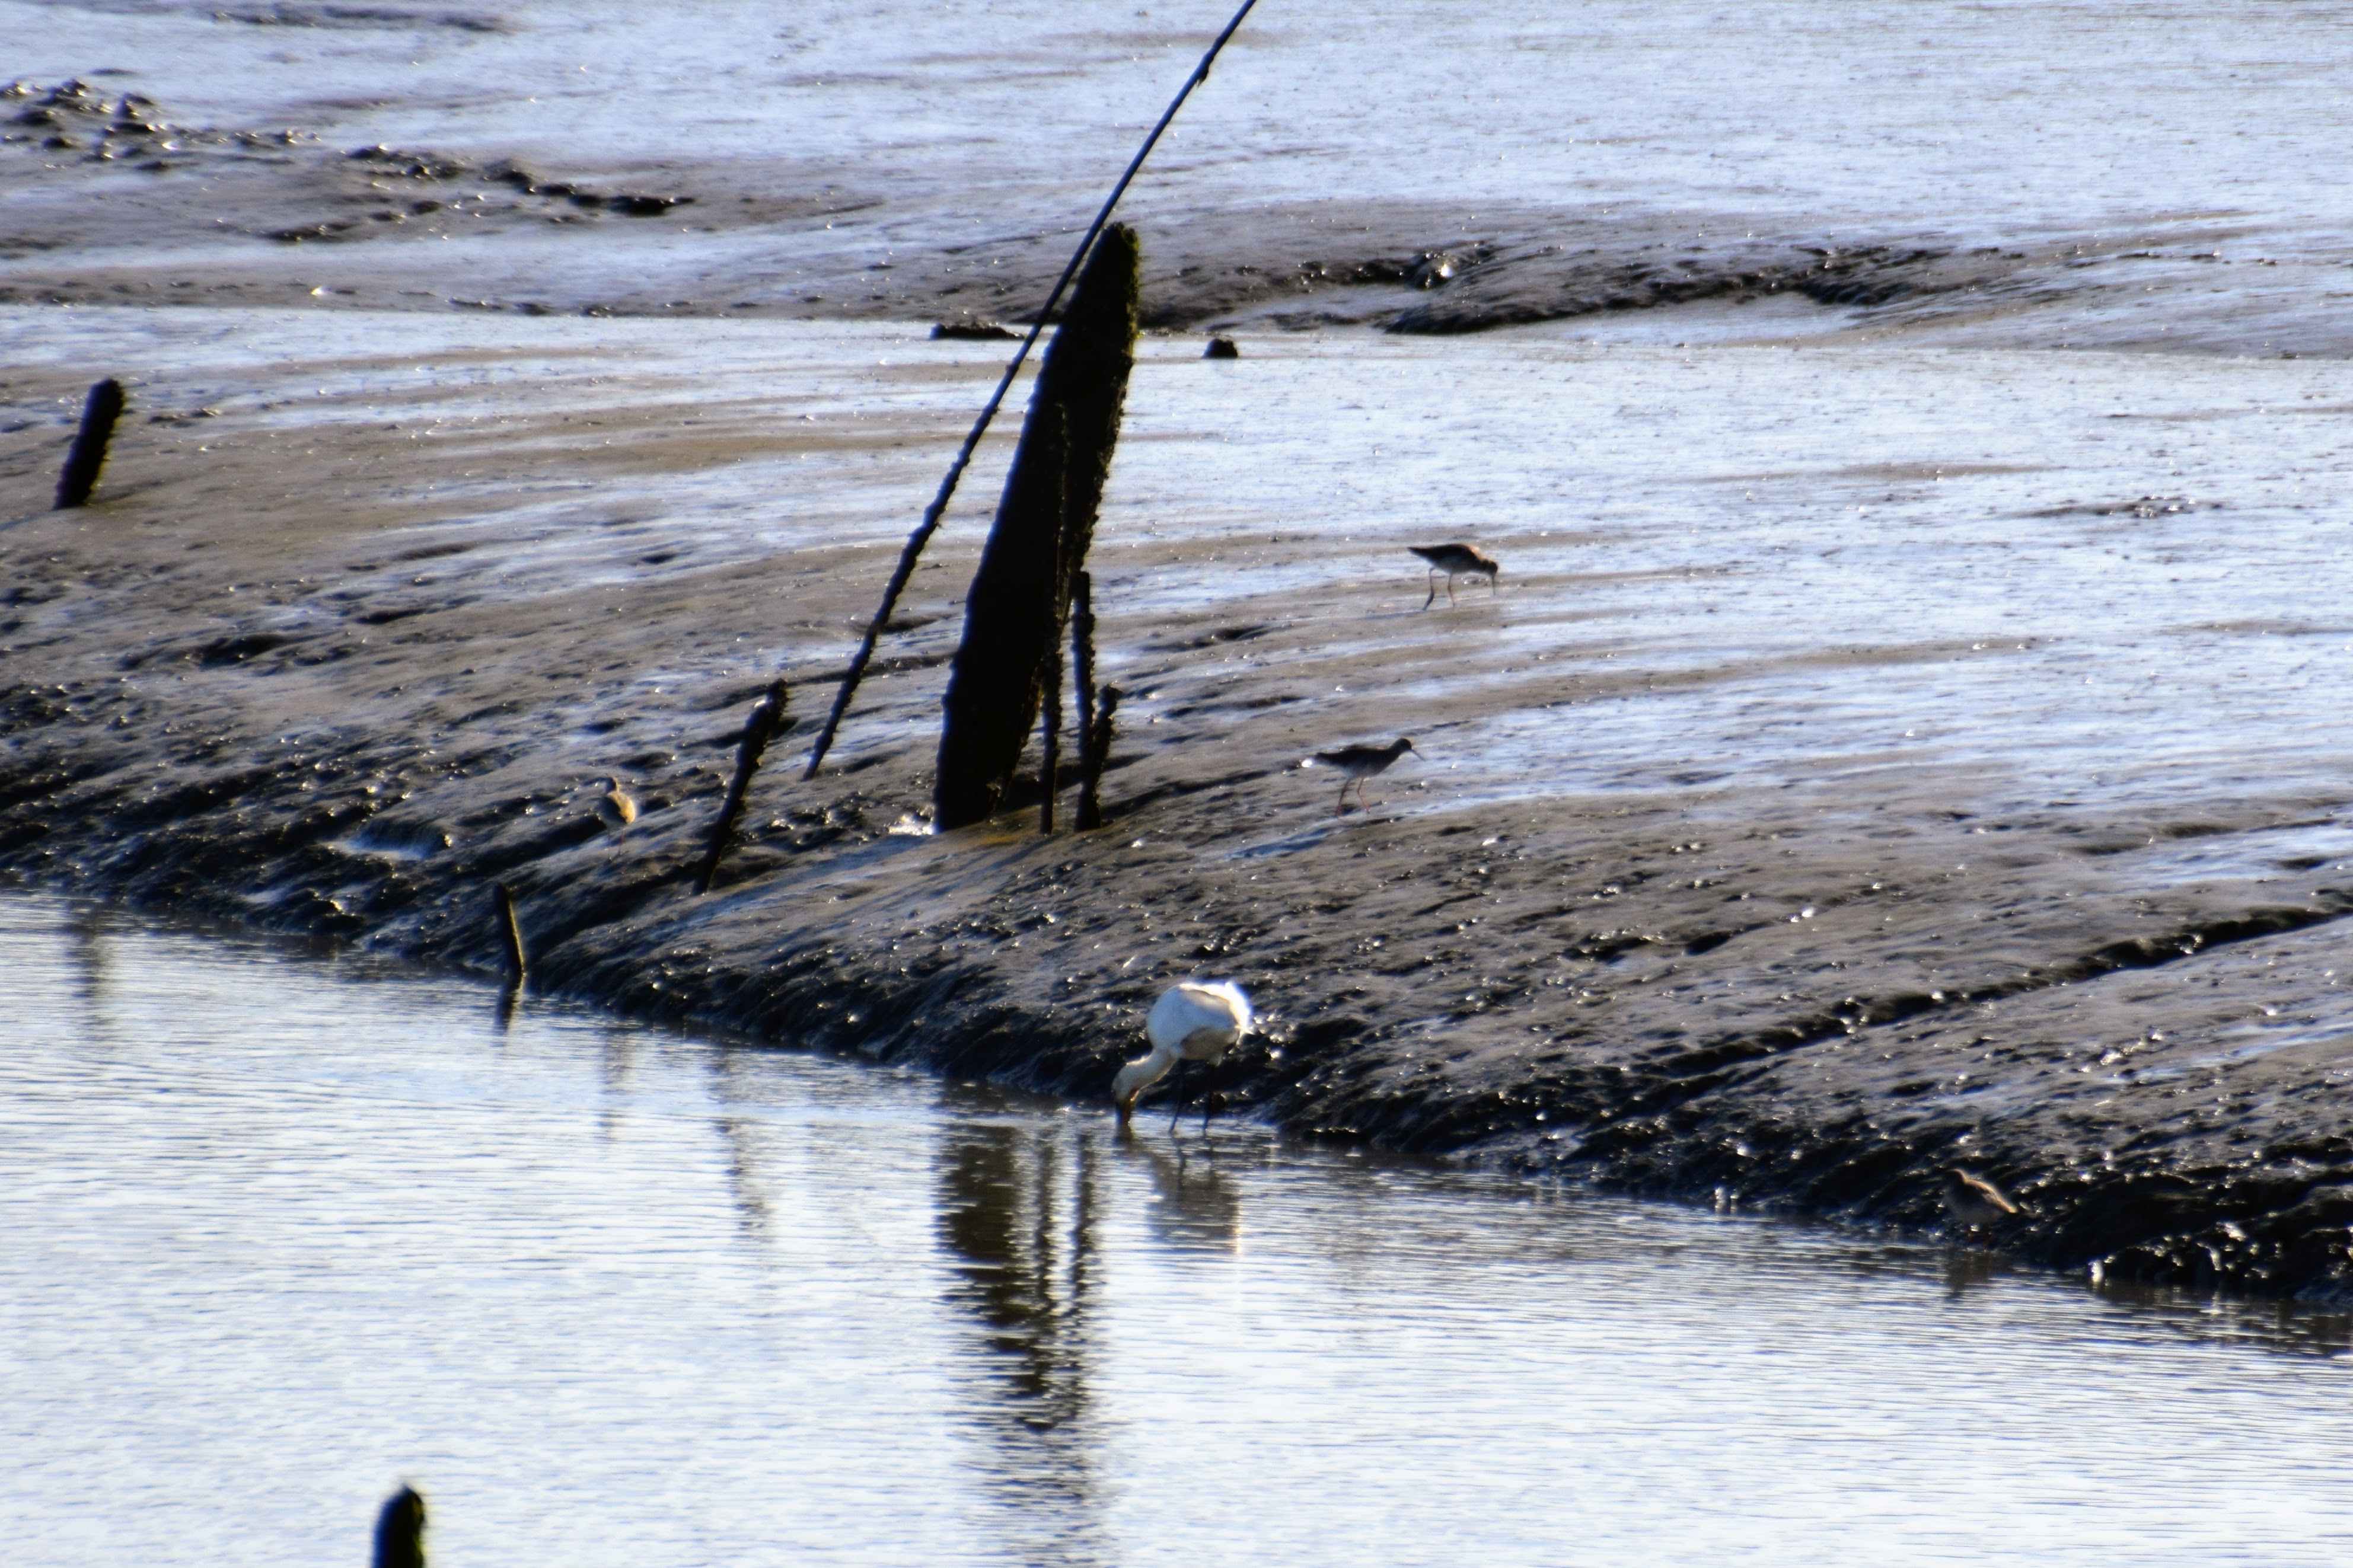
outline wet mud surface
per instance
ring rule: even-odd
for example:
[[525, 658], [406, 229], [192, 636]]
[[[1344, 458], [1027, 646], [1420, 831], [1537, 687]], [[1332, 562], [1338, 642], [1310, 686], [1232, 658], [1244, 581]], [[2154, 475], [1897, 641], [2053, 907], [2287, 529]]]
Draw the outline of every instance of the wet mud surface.
[[[1033, 320], [1068, 258], [1076, 191], [1018, 192], [984, 219], [934, 210], [943, 195], [818, 159], [614, 159], [571, 147], [538, 153], [354, 140], [333, 124], [216, 126], [116, 83], [76, 78], [0, 88], [0, 184], [11, 215], [0, 237], [0, 303], [293, 306], [603, 316], [928, 320], [952, 327]], [[2343, 355], [2353, 351], [2337, 311], [2319, 304], [2337, 288], [2345, 257], [2242, 213], [2157, 214], [2096, 223], [1798, 219], [1778, 211], [1330, 195], [1209, 204], [1139, 197], [1129, 215], [1146, 232], [1145, 325], [1163, 330], [1364, 328], [1441, 336], [1557, 321], [1612, 332], [1660, 311], [1655, 332], [1704, 338], [1898, 333], [1912, 341]], [[1674, 307], [1725, 306], [1722, 320], [1690, 322]]]
[[[91, 313], [1, 386], [0, 863], [25, 879], [495, 973], [492, 884], [516, 892], [539, 991], [1097, 1101], [1159, 990], [1182, 974], [1238, 979], [1270, 1019], [1269, 1040], [1194, 1090], [1287, 1129], [1729, 1205], [1931, 1227], [1942, 1169], [1965, 1162], [2021, 1199], [1998, 1244], [2036, 1262], [2118, 1279], [2341, 1300], [2353, 1289], [2353, 1146], [2344, 936], [2353, 907], [2347, 742], [2326, 694], [2348, 627], [2289, 613], [2338, 570], [2321, 410], [2345, 400], [2327, 368], [2215, 369], [2117, 413], [2105, 386], [2013, 415], [2021, 443], [2152, 442], [2050, 469], [1905, 430], [1907, 406], [1958, 420], [1967, 389], [2015, 399], [2015, 360], [1838, 369], [1789, 470], [1743, 467], [1794, 443], [1757, 411], [1757, 354], [1569, 357], [1501, 343], [1473, 385], [1456, 346], [1398, 344], [1371, 379], [1408, 394], [1359, 410], [1360, 353], [1258, 337], [1231, 366], [1147, 342], [1095, 557], [1106, 667], [1129, 693], [1101, 833], [1039, 837], [1029, 812], [950, 836], [924, 831], [940, 684], [1006, 441], [928, 558], [834, 760], [805, 784], [796, 760], [928, 483], [1002, 348], [815, 328], [741, 351], [609, 324], [469, 350], [393, 325], [344, 343], [301, 321], [243, 321], [244, 358], [137, 312]], [[1429, 397], [1482, 405], [1541, 372], [1598, 400], [1526, 415], [1594, 430], [1580, 499], [1524, 510], [1473, 496], [1505, 586], [1419, 610], [1428, 470], [1409, 451]], [[120, 356], [147, 333], [153, 363], [94, 507], [43, 511], [86, 360]], [[751, 700], [781, 668], [802, 727], [776, 746], [715, 892], [687, 890]], [[1243, 372], [1263, 408], [1294, 394], [1327, 422], [1295, 434], [1334, 466], [1220, 446]], [[1344, 816], [1313, 750], [1404, 733], [1420, 747]], [[1662, 386], [1715, 460], [1650, 480]], [[638, 824], [608, 832], [591, 809], [610, 773], [638, 793]], [[1383, 441], [1390, 500], [1331, 499]], [[2286, 412], [2232, 447], [2253, 417], [2222, 387]]]

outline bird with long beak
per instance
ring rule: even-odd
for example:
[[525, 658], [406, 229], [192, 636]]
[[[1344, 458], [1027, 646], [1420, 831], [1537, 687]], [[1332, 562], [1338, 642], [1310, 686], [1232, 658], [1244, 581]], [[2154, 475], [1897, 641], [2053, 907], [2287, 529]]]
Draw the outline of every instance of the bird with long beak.
[[1360, 810], [1371, 809], [1363, 793], [1363, 781], [1384, 772], [1408, 751], [1420, 756], [1410, 739], [1400, 737], [1386, 747], [1359, 744], [1315, 753], [1315, 762], [1339, 770], [1344, 776], [1335, 808], [1335, 816], [1345, 815], [1345, 795], [1352, 786], [1357, 790]]
[[1229, 982], [1202, 983], [1181, 982], [1160, 996], [1146, 1019], [1145, 1028], [1150, 1054], [1122, 1068], [1114, 1077], [1112, 1092], [1121, 1128], [1128, 1126], [1140, 1094], [1176, 1068], [1180, 1088], [1185, 1066], [1193, 1062], [1215, 1065], [1250, 1031], [1254, 1020], [1249, 999], [1238, 986]]
[[1430, 589], [1424, 607], [1425, 611], [1433, 604], [1441, 573], [1451, 607], [1456, 602], [1453, 582], [1458, 575], [1486, 576], [1493, 592], [1499, 592], [1500, 563], [1466, 542], [1453, 542], [1433, 546], [1409, 546], [1409, 550], [1428, 563]]
[[1982, 1230], [2020, 1213], [2017, 1205], [1991, 1182], [1958, 1167], [1947, 1169], [1943, 1177], [1943, 1194], [1949, 1217], [1966, 1232]]

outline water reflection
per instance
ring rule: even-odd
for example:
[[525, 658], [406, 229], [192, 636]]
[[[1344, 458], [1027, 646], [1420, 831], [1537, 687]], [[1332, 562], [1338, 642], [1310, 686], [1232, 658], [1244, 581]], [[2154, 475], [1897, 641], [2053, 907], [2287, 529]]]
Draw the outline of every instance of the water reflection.
[[1138, 1133], [1131, 1128], [1117, 1134], [1117, 1151], [1124, 1160], [1145, 1168], [1154, 1197], [1145, 1214], [1155, 1235], [1165, 1246], [1228, 1251], [1238, 1249], [1241, 1234], [1241, 1193], [1236, 1182], [1220, 1164], [1215, 1149]]
[[1093, 1140], [1063, 1121], [1045, 1123], [985, 1120], [954, 1123], [940, 1140], [936, 1156], [941, 1243], [955, 1259], [951, 1300], [973, 1320], [974, 1420], [989, 1445], [982, 1468], [1007, 1505], [1000, 1514], [1008, 1549], [1020, 1561], [1109, 1562], [1088, 1427], [1091, 1393], [1090, 1285], [1098, 1245], [1094, 1228], [1101, 1205]]
[[364, 1517], [395, 1478], [419, 1480], [449, 1562], [1042, 1564], [1332, 1561], [1337, 1541], [1398, 1563], [2109, 1563], [2128, 1536], [2147, 1561], [2336, 1561], [2312, 1545], [2353, 1538], [2344, 1315], [2074, 1286], [2010, 1268], [2000, 1257], [1553, 1191], [1377, 1156], [1291, 1147], [1246, 1124], [1172, 1139], [1161, 1121], [1118, 1138], [1107, 1118], [839, 1062], [660, 1034], [537, 998], [494, 1048], [480, 988], [346, 956], [329, 966], [37, 901], [0, 904], [0, 944], [25, 1029], [0, 1056], [0, 1319], [8, 1394], [0, 1493], [24, 1561], [331, 1562], [353, 1548], [320, 1521]]

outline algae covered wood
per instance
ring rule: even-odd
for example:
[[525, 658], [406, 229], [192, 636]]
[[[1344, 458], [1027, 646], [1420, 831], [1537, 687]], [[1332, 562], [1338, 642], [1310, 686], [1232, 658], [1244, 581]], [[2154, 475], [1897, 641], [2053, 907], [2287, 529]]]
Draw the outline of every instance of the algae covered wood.
[[1116, 443], [1135, 342], [1140, 273], [1137, 237], [1124, 225], [1107, 227], [1083, 270], [1040, 372], [997, 514], [968, 594], [965, 628], [948, 681], [935, 791], [937, 826], [948, 829], [983, 820], [1001, 805], [1045, 696], [1049, 668], [1068, 619], [1074, 576], [1083, 566]]

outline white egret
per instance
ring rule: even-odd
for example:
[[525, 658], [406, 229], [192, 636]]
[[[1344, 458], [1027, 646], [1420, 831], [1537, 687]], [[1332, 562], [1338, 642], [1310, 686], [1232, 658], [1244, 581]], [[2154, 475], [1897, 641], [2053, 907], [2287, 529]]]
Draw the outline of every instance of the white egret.
[[1127, 1126], [1139, 1095], [1175, 1068], [1180, 1069], [1189, 1062], [1217, 1063], [1249, 1033], [1254, 1021], [1249, 998], [1230, 982], [1200, 983], [1184, 982], [1170, 988], [1155, 1004], [1145, 1020], [1150, 1054], [1122, 1068], [1113, 1079], [1113, 1095], [1121, 1126]]

